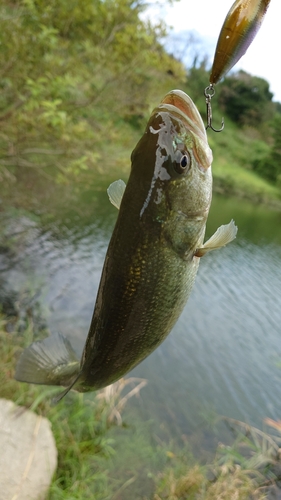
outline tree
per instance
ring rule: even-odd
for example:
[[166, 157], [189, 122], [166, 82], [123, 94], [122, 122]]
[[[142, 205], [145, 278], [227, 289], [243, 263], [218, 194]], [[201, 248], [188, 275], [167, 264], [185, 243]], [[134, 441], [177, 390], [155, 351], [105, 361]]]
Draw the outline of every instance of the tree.
[[168, 71], [177, 76], [184, 74], [181, 65], [166, 54], [159, 42], [164, 33], [164, 25], [151, 26], [149, 22], [142, 21], [139, 15], [145, 5], [139, 0], [84, 0], [80, 3], [75, 0], [2, 0], [0, 11], [0, 167], [7, 176], [17, 173], [20, 168], [53, 168], [63, 176], [96, 166], [100, 163], [102, 143], [114, 136], [113, 121], [135, 113], [144, 112], [148, 108], [152, 91], [168, 77]]
[[260, 124], [263, 121], [271, 117], [273, 113], [272, 99], [273, 95], [270, 91], [268, 82], [261, 78], [249, 74], [241, 70], [232, 76], [224, 79], [221, 85], [219, 96], [219, 103], [231, 119], [235, 122], [241, 124], [246, 124], [255, 126]]
[[253, 169], [262, 176], [267, 179], [275, 183], [281, 184], [281, 114], [275, 113], [274, 119], [272, 123], [273, 133], [272, 135], [273, 139], [273, 144], [269, 153], [262, 158], [258, 159], [253, 162]]

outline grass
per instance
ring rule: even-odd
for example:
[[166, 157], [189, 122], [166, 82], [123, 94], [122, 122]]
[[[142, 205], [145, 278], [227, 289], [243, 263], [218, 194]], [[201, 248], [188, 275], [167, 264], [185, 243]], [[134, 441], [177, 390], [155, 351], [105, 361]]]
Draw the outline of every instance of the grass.
[[239, 421], [226, 417], [221, 417], [228, 425], [236, 436], [234, 443], [230, 447], [220, 443], [214, 461], [205, 468], [196, 464], [191, 468], [181, 462], [172, 468], [166, 468], [159, 478], [154, 500], [232, 500], [259, 500], [278, 497], [281, 474], [280, 460], [281, 456], [281, 422], [266, 418], [263, 422], [271, 428], [275, 429], [278, 433], [274, 435]]
[[250, 499], [261, 500], [263, 497], [263, 493], [259, 491], [255, 471], [251, 471], [237, 463], [233, 459], [221, 460], [221, 446], [219, 448], [216, 456], [210, 464], [203, 466], [196, 463], [192, 465], [185, 463], [184, 457], [181, 457], [178, 463], [174, 463], [172, 467], [166, 467], [163, 472], [158, 475], [156, 490], [153, 500], [239, 500]]
[[[214, 159], [213, 163], [214, 191], [236, 195], [250, 199], [256, 202], [262, 202], [275, 205], [281, 208], [281, 192], [278, 187], [268, 182], [253, 171], [252, 166], [253, 159], [259, 155], [261, 146], [267, 146], [257, 134], [253, 136], [253, 129], [239, 128], [231, 122], [228, 122], [222, 134], [215, 134], [208, 133], [209, 144], [213, 151]], [[258, 134], [256, 130], [254, 132]]]
[[[62, 404], [51, 406], [51, 397], [58, 392], [58, 388], [51, 387], [43, 388], [35, 385], [21, 384], [15, 381], [13, 377], [15, 361], [23, 347], [31, 341], [33, 334], [32, 323], [28, 326], [22, 337], [16, 330], [12, 333], [6, 333], [6, 319], [0, 315], [0, 347], [1, 351], [0, 388], [0, 397], [13, 400], [16, 404], [25, 406], [39, 414], [46, 416], [50, 420], [58, 450], [58, 467], [50, 488], [48, 500], [71, 499], [111, 499], [113, 494], [109, 480], [107, 463], [109, 458], [114, 454], [113, 441], [108, 432], [116, 419], [121, 424], [121, 412], [127, 401], [141, 389], [145, 382], [141, 380], [122, 380], [111, 389], [111, 395], [108, 391], [100, 391], [98, 396], [92, 395], [86, 396], [79, 394], [71, 393]], [[123, 395], [126, 388], [128, 393]]]
[[[58, 468], [52, 481], [47, 500], [128, 500], [134, 499], [151, 500], [240, 500], [246, 499], [261, 500], [271, 487], [275, 487], [281, 476], [280, 458], [281, 422], [266, 419], [265, 424], [274, 429], [277, 435], [272, 435], [241, 422], [228, 418], [223, 419], [235, 434], [236, 438], [231, 446], [220, 444], [212, 462], [204, 466], [196, 462], [187, 446], [183, 449], [163, 443], [154, 444], [149, 442], [143, 422], [135, 422], [135, 428], [124, 426], [118, 440], [112, 439], [112, 428], [114, 424], [122, 425], [122, 413], [128, 400], [139, 393], [147, 381], [139, 379], [126, 379], [95, 394], [86, 395], [71, 393], [60, 405], [50, 406], [51, 397], [60, 389], [52, 387], [45, 388], [16, 382], [13, 377], [15, 361], [23, 347], [31, 341], [33, 336], [33, 329], [31, 321], [21, 337], [16, 328], [11, 334], [6, 331], [7, 319], [0, 315], [0, 397], [14, 400], [16, 404], [25, 406], [49, 419], [51, 423], [58, 451]], [[118, 455], [118, 460], [114, 461], [114, 454]]]
[[36, 386], [17, 383], [13, 378], [14, 358], [23, 342], [17, 334], [6, 334], [2, 328], [0, 335], [1, 347], [1, 384], [0, 397], [11, 399], [17, 404], [26, 406], [40, 414], [48, 417], [51, 422], [54, 435], [58, 450], [58, 467], [49, 492], [48, 500], [66, 498], [77, 499], [91, 498], [104, 499], [104, 491], [108, 493], [106, 467], [103, 466], [103, 462], [113, 451], [110, 440], [105, 437], [108, 426], [104, 412], [99, 405], [92, 401], [84, 401], [82, 396], [71, 395], [65, 404], [52, 407], [49, 402], [57, 389], [51, 388], [43, 389]]
[[208, 481], [202, 468], [196, 465], [193, 468], [183, 471], [178, 477], [173, 470], [166, 472], [154, 496], [154, 500], [221, 500], [243, 500], [249, 499], [251, 495], [255, 495], [250, 498], [261, 499], [263, 497], [255, 491], [255, 487], [253, 482], [247, 473], [243, 471], [237, 466], [227, 470], [221, 470], [220, 474], [214, 482]]

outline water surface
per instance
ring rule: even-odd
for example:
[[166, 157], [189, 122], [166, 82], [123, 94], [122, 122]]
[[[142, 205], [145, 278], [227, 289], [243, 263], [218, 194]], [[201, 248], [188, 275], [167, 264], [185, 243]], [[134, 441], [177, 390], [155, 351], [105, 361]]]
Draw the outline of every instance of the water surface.
[[[213, 414], [221, 414], [260, 426], [265, 416], [280, 420], [281, 412], [281, 372], [279, 367], [281, 356], [281, 248], [280, 213], [237, 200], [214, 197], [207, 228], [208, 237], [222, 224], [233, 218], [239, 229], [237, 239], [224, 249], [206, 255], [201, 261], [194, 289], [182, 315], [170, 335], [156, 351], [133, 370], [132, 375], [148, 379], [148, 386], [142, 390], [140, 398], [130, 401], [130, 412], [144, 422], [151, 421], [161, 437], [192, 441], [194, 436], [200, 434], [200, 448], [211, 447], [208, 426]], [[84, 197], [79, 212], [73, 206], [46, 223], [40, 217], [32, 221], [28, 216], [19, 214], [8, 219], [5, 239], [14, 243], [12, 252], [2, 252], [0, 267], [6, 290], [22, 291], [27, 289], [41, 302], [50, 332], [59, 331], [69, 337], [77, 350], [81, 352], [90, 322], [105, 254], [117, 212], [109, 203], [104, 188], [88, 190]]]

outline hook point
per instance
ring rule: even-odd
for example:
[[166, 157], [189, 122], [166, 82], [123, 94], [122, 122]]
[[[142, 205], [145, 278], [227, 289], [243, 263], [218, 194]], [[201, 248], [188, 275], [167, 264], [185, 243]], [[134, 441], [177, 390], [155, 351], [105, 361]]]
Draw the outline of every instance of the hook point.
[[207, 125], [207, 129], [208, 127], [210, 128], [215, 132], [221, 132], [224, 128], [224, 119], [222, 116], [221, 124], [221, 128], [219, 129], [215, 129], [212, 125], [212, 119], [210, 120], [210, 124]]

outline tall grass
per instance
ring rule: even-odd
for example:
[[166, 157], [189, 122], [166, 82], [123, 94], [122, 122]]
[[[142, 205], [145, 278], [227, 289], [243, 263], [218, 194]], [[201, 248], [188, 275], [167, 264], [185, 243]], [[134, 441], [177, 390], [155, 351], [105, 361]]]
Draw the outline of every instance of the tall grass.
[[[212, 462], [204, 466], [197, 463], [188, 449], [179, 449], [162, 443], [155, 448], [144, 439], [141, 426], [134, 431], [135, 437], [134, 441], [125, 438], [126, 426], [123, 430], [123, 438], [116, 448], [110, 429], [114, 423], [122, 424], [122, 413], [128, 400], [139, 393], [147, 381], [140, 379], [126, 379], [95, 394], [84, 395], [71, 392], [64, 401], [56, 406], [50, 404], [52, 396], [60, 389], [52, 387], [40, 387], [16, 382], [13, 377], [15, 361], [24, 345], [30, 343], [34, 331], [30, 322], [22, 336], [16, 330], [12, 333], [6, 332], [6, 319], [0, 315], [0, 397], [10, 399], [19, 405], [23, 405], [42, 415], [47, 416], [51, 423], [58, 451], [58, 466], [50, 488], [47, 500], [121, 500], [125, 499], [144, 500], [240, 500], [248, 499], [261, 500], [277, 484], [281, 477], [280, 456], [280, 445], [281, 423], [268, 419], [264, 422], [279, 433], [275, 436], [240, 422], [227, 418], [225, 420], [236, 436], [232, 446], [220, 445]], [[113, 459], [116, 452], [129, 457], [131, 465], [129, 477], [123, 476], [122, 465], [115, 464], [115, 479], [111, 476]], [[139, 478], [140, 461], [144, 461], [142, 466], [146, 480]], [[148, 488], [152, 493], [145, 497]], [[145, 484], [145, 480], [150, 482], [149, 488]], [[133, 494], [129, 493], [133, 485]], [[155, 456], [153, 461], [151, 454]]]
[[222, 443], [218, 446], [215, 458], [207, 467], [200, 467], [196, 463], [192, 468], [183, 465], [182, 461], [176, 466], [167, 468], [159, 476], [154, 500], [246, 500], [259, 500], [280, 497], [281, 461], [281, 421], [274, 421], [268, 418], [264, 418], [264, 423], [278, 432], [274, 434], [257, 428], [243, 422], [226, 417], [220, 417], [229, 427], [235, 435], [235, 440], [231, 446], [227, 446]]
[[50, 419], [58, 451], [58, 467], [52, 482], [49, 493], [48, 500], [72, 499], [94, 499], [99, 500], [111, 499], [113, 494], [110, 484], [107, 463], [108, 459], [114, 455], [113, 441], [108, 432], [116, 419], [120, 425], [122, 421], [121, 413], [130, 397], [135, 396], [144, 385], [145, 381], [137, 379], [121, 381], [109, 389], [100, 392], [97, 396], [93, 394], [87, 395], [72, 393], [61, 403], [52, 407], [51, 398], [62, 389], [18, 383], [13, 377], [15, 361], [24, 345], [30, 343], [32, 336], [32, 326], [30, 323], [22, 337], [17, 331], [9, 333], [5, 330], [6, 320], [0, 315], [0, 397], [13, 400], [16, 404], [23, 405]]

